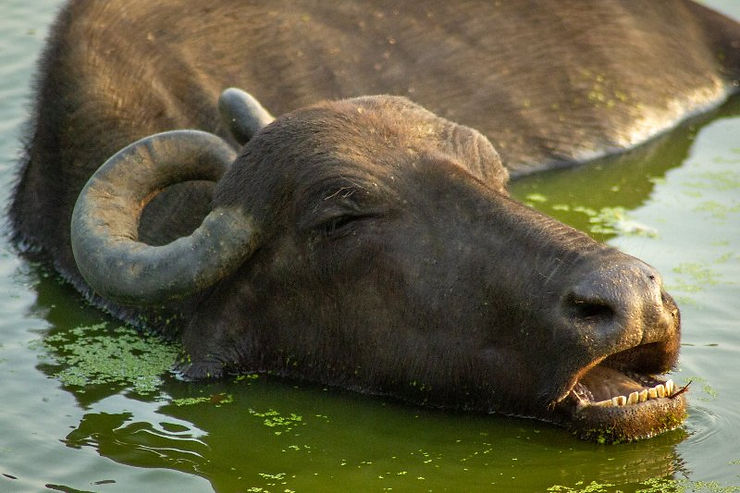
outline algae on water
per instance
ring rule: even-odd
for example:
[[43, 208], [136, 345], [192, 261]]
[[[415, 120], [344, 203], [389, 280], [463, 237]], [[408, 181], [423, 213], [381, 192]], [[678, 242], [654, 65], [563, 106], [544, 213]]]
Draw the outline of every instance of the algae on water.
[[201, 404], [205, 403], [214, 405], [218, 407], [225, 404], [230, 404], [234, 402], [233, 394], [220, 393], [203, 396], [172, 399], [171, 403], [178, 407], [180, 407]]
[[162, 375], [172, 368], [179, 353], [178, 347], [155, 336], [142, 334], [131, 328], [121, 327], [112, 330], [107, 328], [105, 323], [88, 326], [82, 326], [48, 336], [43, 340], [43, 344], [52, 355], [61, 368], [53, 374], [66, 386], [86, 387], [91, 385], [110, 384], [126, 387], [139, 394], [147, 394], [155, 392], [162, 383]]
[[[638, 489], [634, 490], [637, 493], [683, 493], [694, 492], [717, 493], [736, 493], [740, 492], [740, 487], [734, 486], [726, 486], [714, 481], [693, 481], [688, 479], [658, 478], [654, 478], [640, 482]], [[545, 490], [550, 493], [603, 493], [615, 491], [618, 492], [623, 490], [611, 483], [602, 483], [595, 481], [585, 485], [583, 481], [579, 481], [572, 487], [561, 485], [554, 485]]]
[[263, 423], [266, 427], [275, 428], [274, 435], [280, 435], [289, 432], [296, 426], [304, 424], [302, 416], [292, 413], [288, 415], [282, 415], [277, 411], [272, 409], [262, 412], [250, 408], [248, 411], [250, 415], [263, 419]]

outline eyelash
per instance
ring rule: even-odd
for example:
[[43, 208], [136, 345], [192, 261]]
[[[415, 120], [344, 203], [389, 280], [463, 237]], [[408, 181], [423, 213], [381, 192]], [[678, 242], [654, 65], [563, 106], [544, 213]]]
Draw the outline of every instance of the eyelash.
[[355, 221], [364, 217], [365, 216], [341, 215], [332, 218], [322, 223], [319, 227], [322, 234], [326, 237], [330, 237], [335, 235], [344, 228]]

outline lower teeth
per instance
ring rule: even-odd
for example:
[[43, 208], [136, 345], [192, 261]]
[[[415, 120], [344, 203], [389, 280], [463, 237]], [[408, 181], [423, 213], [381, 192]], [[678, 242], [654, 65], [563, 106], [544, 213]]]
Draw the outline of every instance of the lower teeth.
[[643, 390], [639, 392], [635, 391], [628, 396], [618, 396], [590, 404], [594, 406], [605, 407], [622, 406], [636, 404], [639, 402], [644, 402], [648, 400], [672, 396], [675, 392], [675, 385], [672, 380], [668, 380], [665, 384], [660, 384], [654, 387]]

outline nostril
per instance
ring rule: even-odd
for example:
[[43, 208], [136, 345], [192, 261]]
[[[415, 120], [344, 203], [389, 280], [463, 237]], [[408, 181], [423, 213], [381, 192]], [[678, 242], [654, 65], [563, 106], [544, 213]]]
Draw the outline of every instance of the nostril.
[[568, 300], [572, 316], [578, 319], [589, 320], [602, 320], [612, 318], [615, 314], [614, 310], [606, 301], [599, 299], [587, 299], [578, 297], [574, 295]]
[[662, 307], [669, 312], [675, 323], [680, 323], [680, 312], [678, 307], [672, 297], [664, 291], [661, 291], [661, 297]]
[[656, 309], [667, 304], [662, 285], [662, 279], [655, 269], [637, 259], [616, 253], [614, 258], [609, 262], [601, 262], [597, 264], [585, 263], [582, 270], [576, 273], [575, 282], [567, 288], [562, 299], [562, 310], [572, 321], [607, 327], [620, 327], [624, 329], [639, 325], [640, 321], [654, 317]]

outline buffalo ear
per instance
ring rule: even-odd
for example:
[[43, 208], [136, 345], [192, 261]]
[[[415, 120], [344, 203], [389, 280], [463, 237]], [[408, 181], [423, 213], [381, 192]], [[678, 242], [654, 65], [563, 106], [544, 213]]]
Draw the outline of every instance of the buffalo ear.
[[260, 103], [258, 100], [248, 93], [240, 89], [231, 87], [223, 91], [219, 97], [218, 106], [222, 120], [229, 129], [232, 135], [239, 144], [243, 145], [251, 139], [259, 130], [272, 122], [274, 118]]

